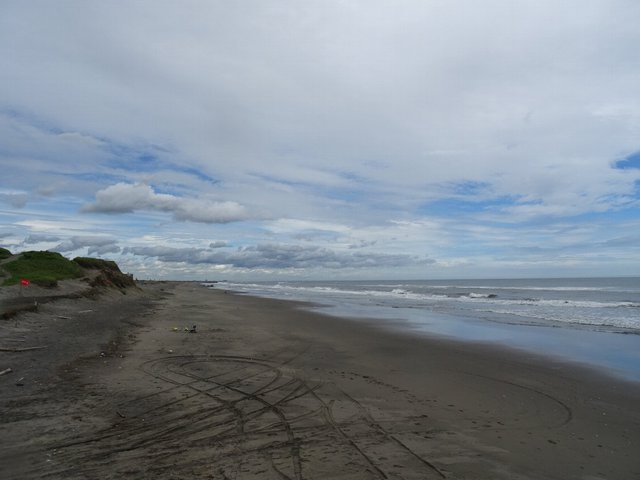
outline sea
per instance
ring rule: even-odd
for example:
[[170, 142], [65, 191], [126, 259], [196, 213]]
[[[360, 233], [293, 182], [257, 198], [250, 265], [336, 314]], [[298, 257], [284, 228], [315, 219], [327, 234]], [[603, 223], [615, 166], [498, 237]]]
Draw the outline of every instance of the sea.
[[415, 335], [439, 336], [457, 340], [502, 345], [566, 361], [580, 363], [629, 380], [640, 382], [640, 277], [619, 277], [615, 278], [562, 278], [528, 279], [386, 281], [290, 281], [243, 283], [228, 281], [204, 284], [212, 288], [230, 290], [248, 295], [308, 302], [306, 308], [356, 321], [375, 321], [382, 328], [405, 331]]

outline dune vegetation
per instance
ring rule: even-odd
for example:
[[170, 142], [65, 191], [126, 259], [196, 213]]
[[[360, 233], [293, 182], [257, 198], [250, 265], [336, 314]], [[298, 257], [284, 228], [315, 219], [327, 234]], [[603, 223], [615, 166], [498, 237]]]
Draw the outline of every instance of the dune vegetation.
[[8, 273], [9, 277], [2, 283], [7, 286], [19, 283], [21, 279], [27, 279], [34, 284], [47, 287], [51, 287], [56, 286], [59, 280], [78, 278], [83, 276], [83, 269], [79, 264], [66, 258], [59, 253], [46, 251], [29, 251], [21, 254], [14, 260], [2, 265], [2, 268]]

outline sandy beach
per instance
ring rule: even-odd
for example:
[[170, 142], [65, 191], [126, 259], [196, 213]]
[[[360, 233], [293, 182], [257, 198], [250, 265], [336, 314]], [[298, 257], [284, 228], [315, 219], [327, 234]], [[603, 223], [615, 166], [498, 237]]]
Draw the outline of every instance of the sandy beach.
[[62, 299], [40, 305], [38, 310], [0, 321], [0, 371], [12, 369], [0, 377], [0, 479], [119, 479], [123, 478], [196, 479], [625, 479], [640, 478], [640, 384], [607, 377], [582, 367], [504, 349], [392, 333], [369, 323], [330, 317], [300, 309], [294, 303], [236, 295], [186, 282], [148, 282], [124, 295], [117, 290], [98, 296]]

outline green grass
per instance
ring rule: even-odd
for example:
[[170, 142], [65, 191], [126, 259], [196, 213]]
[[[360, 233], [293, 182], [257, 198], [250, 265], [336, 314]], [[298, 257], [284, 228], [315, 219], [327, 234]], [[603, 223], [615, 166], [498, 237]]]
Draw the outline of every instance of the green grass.
[[0, 248], [0, 260], [2, 260], [10, 257], [12, 254], [10, 251], [4, 248]]
[[116, 262], [112, 261], [95, 258], [87, 257], [77, 257], [72, 260], [83, 268], [95, 270], [110, 270], [120, 272], [120, 270]]
[[4, 270], [8, 272], [10, 276], [4, 283], [4, 285], [13, 285], [19, 283], [21, 278], [24, 278], [35, 284], [43, 286], [56, 286], [58, 280], [68, 279], [81, 277], [84, 274], [82, 268], [76, 263], [67, 259], [58, 253], [45, 251], [32, 251], [25, 252], [16, 260], [3, 265]]

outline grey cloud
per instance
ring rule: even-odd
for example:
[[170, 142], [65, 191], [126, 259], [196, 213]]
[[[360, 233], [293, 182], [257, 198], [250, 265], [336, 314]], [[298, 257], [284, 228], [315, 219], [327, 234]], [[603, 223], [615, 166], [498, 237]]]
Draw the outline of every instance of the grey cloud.
[[0, 201], [8, 204], [15, 208], [22, 208], [26, 205], [29, 198], [28, 194], [24, 193], [11, 193], [13, 194], [0, 193]]
[[118, 245], [114, 244], [108, 244], [100, 246], [92, 246], [88, 248], [88, 255], [104, 255], [110, 253], [118, 253], [122, 250]]
[[52, 235], [40, 234], [32, 234], [25, 238], [23, 244], [33, 244], [45, 242], [55, 242], [60, 241], [60, 237]]
[[216, 242], [211, 242], [208, 247], [213, 249], [216, 248], [222, 248], [228, 246], [227, 242], [223, 241], [214, 241]]
[[62, 242], [53, 248], [52, 250], [63, 253], [77, 250], [88, 247], [88, 252], [92, 254], [111, 253], [120, 251], [118, 246], [117, 248], [117, 240], [111, 237], [99, 236], [75, 236]]
[[156, 193], [150, 185], [136, 184], [118, 183], [96, 192], [96, 203], [85, 205], [82, 210], [86, 212], [113, 213], [129, 213], [139, 210], [157, 211], [171, 213], [177, 221], [188, 221], [204, 223], [227, 223], [247, 219], [246, 209], [238, 203], [228, 201], [222, 202], [210, 201], [206, 199], [183, 198], [168, 194]]
[[377, 240], [360, 240], [358, 243], [350, 244], [348, 248], [351, 249], [355, 249], [364, 248], [368, 247], [373, 246], [377, 243]]
[[182, 262], [191, 264], [216, 263], [215, 258], [222, 259], [222, 255], [218, 256], [209, 250], [198, 248], [180, 248], [160, 246], [152, 247], [125, 247], [122, 251], [123, 254], [129, 254], [146, 257], [154, 257], [166, 262]]
[[246, 269], [303, 269], [324, 268], [329, 269], [356, 268], [396, 267], [433, 264], [434, 260], [413, 255], [339, 252], [320, 247], [288, 245], [261, 244], [227, 252], [213, 251], [205, 249], [191, 248], [151, 247], [135, 247], [127, 248], [122, 252], [147, 257], [155, 257], [162, 261], [169, 262], [182, 262], [190, 264], [205, 264], [226, 265]]
[[627, 249], [636, 249], [640, 248], [640, 236], [636, 235], [630, 236], [625, 236], [609, 239], [605, 241], [600, 244], [603, 248], [614, 247], [623, 247]]

